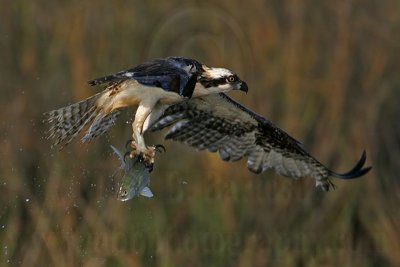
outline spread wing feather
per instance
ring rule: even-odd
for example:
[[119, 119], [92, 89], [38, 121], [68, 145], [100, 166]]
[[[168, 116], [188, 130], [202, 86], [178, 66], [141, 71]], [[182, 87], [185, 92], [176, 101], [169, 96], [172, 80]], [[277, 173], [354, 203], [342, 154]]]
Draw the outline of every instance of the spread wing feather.
[[206, 149], [212, 152], [218, 152], [221, 158], [226, 161], [235, 161], [247, 156], [247, 165], [249, 170], [256, 173], [264, 172], [268, 169], [273, 169], [279, 174], [295, 178], [310, 176], [316, 179], [316, 186], [328, 191], [333, 185], [329, 178], [331, 176], [344, 179], [356, 178], [368, 172], [371, 167], [363, 168], [366, 158], [365, 151], [353, 170], [343, 174], [339, 174], [330, 170], [304, 150], [300, 143], [268, 120], [242, 106], [226, 95], [223, 93], [190, 100], [174, 105], [168, 108], [160, 119], [153, 125], [152, 130], [160, 130], [166, 127], [171, 126], [165, 138], [182, 142], [201, 150]]

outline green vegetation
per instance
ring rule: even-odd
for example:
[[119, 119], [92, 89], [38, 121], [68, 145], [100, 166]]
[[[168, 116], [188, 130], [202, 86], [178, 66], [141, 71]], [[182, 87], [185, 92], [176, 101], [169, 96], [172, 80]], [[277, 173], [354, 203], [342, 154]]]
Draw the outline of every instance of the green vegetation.
[[[0, 12], [0, 252], [0, 266], [338, 266], [400, 266], [400, 184], [398, 174], [400, 170], [400, 2], [395, 0], [367, 1], [270, 0], [230, 1], [73, 1], [2, 1]], [[352, 181], [334, 181], [338, 189], [327, 193], [316, 190], [312, 179], [306, 178], [295, 181], [277, 176], [272, 171], [256, 176], [246, 170], [244, 161], [229, 163], [221, 162], [217, 155], [204, 152], [198, 153], [180, 144], [166, 142], [167, 153], [159, 156], [150, 180], [154, 199], [137, 198], [125, 203], [116, 200], [114, 180], [110, 177], [120, 164], [108, 145], [123, 147], [131, 132], [128, 113], [110, 133], [85, 146], [76, 141], [63, 150], [51, 149], [49, 141], [43, 139], [42, 113], [89, 96], [97, 90], [85, 85], [87, 80], [131, 67], [150, 58], [182, 54], [213, 66], [226, 66], [237, 71], [250, 87], [249, 95], [233, 93], [234, 97], [257, 112], [266, 116], [302, 142], [309, 151], [327, 165], [338, 171], [345, 171], [355, 163], [363, 149], [367, 149], [368, 165], [375, 167], [366, 177]], [[160, 143], [163, 134], [158, 133], [148, 136], [150, 143]]]

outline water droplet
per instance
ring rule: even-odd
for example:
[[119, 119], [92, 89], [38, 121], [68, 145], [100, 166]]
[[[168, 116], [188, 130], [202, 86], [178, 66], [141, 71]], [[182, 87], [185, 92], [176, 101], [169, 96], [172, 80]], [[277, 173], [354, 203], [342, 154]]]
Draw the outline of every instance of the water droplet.
[[31, 200], [28, 198], [26, 198], [25, 201], [28, 202]]

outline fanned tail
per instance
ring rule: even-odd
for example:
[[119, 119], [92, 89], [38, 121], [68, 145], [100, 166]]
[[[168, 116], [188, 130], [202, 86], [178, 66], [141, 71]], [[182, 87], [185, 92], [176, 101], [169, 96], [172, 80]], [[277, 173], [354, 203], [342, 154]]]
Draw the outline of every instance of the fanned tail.
[[46, 133], [46, 139], [54, 139], [54, 145], [62, 147], [66, 145], [82, 130], [84, 126], [91, 122], [96, 116], [99, 112], [96, 106], [96, 102], [98, 98], [103, 94], [99, 93], [97, 94], [77, 103], [58, 109], [45, 113], [44, 114], [47, 118], [43, 122], [50, 125], [50, 129]]
[[108, 114], [105, 114], [101, 112], [99, 112], [92, 123], [90, 127], [87, 131], [85, 135], [82, 139], [82, 142], [87, 142], [94, 138], [95, 138], [103, 134], [109, 130], [115, 123], [115, 122], [120, 114], [120, 110], [117, 109]]

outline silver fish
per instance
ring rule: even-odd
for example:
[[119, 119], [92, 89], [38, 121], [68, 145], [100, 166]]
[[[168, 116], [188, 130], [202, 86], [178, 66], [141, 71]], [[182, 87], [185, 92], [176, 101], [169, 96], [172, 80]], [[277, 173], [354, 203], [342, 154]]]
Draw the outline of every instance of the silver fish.
[[118, 149], [111, 145], [114, 152], [118, 157], [121, 163], [121, 167], [120, 167], [123, 171], [123, 175], [118, 191], [117, 195], [117, 199], [121, 201], [127, 201], [133, 198], [133, 197], [141, 195], [149, 198], [153, 197], [153, 193], [151, 191], [149, 187], [150, 179], [149, 170], [141, 160], [140, 162], [139, 156], [132, 158], [128, 156], [125, 158], [124, 156]]

